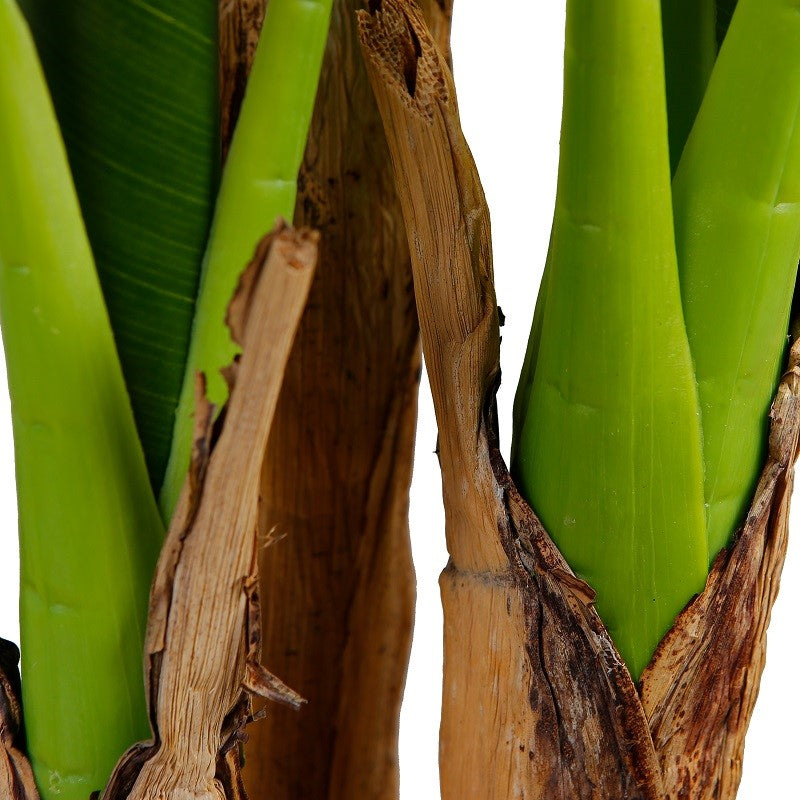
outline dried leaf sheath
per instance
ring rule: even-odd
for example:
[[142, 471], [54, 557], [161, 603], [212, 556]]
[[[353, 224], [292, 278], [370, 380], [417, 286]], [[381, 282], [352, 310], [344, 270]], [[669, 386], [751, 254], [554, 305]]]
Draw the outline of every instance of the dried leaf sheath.
[[383, 0], [379, 9], [359, 16], [360, 37], [390, 146], [412, 252], [418, 310], [439, 427], [450, 564], [441, 579], [445, 616], [445, 679], [441, 747], [441, 781], [444, 800], [522, 798], [542, 800], [664, 798], [733, 799], [738, 782], [743, 743], [763, 663], [764, 635], [784, 556], [788, 504], [800, 422], [798, 372], [799, 344], [774, 406], [770, 457], [744, 531], [729, 555], [717, 561], [704, 594], [681, 615], [644, 675], [642, 701], [592, 604], [593, 590], [574, 576], [533, 513], [515, 489], [497, 449], [493, 398], [498, 365], [498, 332], [491, 276], [488, 216], [475, 169], [459, 127], [452, 79], [414, 5], [400, 0]]
[[[576, 579], [562, 587], [558, 578], [545, 573], [536, 585], [515, 547], [516, 535], [503, 500], [506, 491], [494, 476], [484, 409], [498, 373], [499, 329], [492, 280], [488, 213], [472, 159], [458, 125], [452, 80], [412, 4], [383, 1], [380, 13], [359, 16], [363, 47], [389, 141], [412, 250], [418, 310], [440, 434], [440, 456], [451, 562], [441, 579], [445, 618], [445, 679], [440, 751], [443, 798], [581, 797], [589, 780], [608, 797], [658, 797], [657, 791], [640, 789], [650, 782], [634, 776], [634, 764], [650, 775], [658, 771], [653, 753], [637, 743], [648, 730], [641, 709], [624, 720], [604, 720], [604, 711], [635, 701], [635, 690], [613, 651], [595, 632], [603, 627], [593, 611], [586, 609], [590, 629], [570, 631]], [[569, 569], [551, 543], [541, 559], [557, 566], [557, 575], [569, 575]], [[585, 685], [598, 661], [612, 669], [608, 682]], [[564, 697], [553, 697], [549, 681], [564, 677]], [[410, 29], [420, 44], [421, 55], [413, 64], [403, 59], [414, 56]], [[416, 75], [414, 95], [408, 92], [407, 74]]]
[[[280, 229], [262, 242], [230, 306], [228, 322], [235, 339], [243, 345], [244, 353], [228, 375], [233, 387], [218, 440], [213, 441], [213, 409], [198, 391], [193, 464], [158, 564], [151, 595], [145, 658], [154, 743], [134, 746], [119, 763], [104, 798], [158, 800], [226, 797], [217, 777], [222, 759], [235, 743], [240, 732], [230, 727], [230, 716], [245, 722], [250, 710], [244, 691], [299, 705], [300, 700], [259, 665], [257, 541], [259, 479], [262, 459], [287, 358], [308, 293], [316, 257], [317, 235], [309, 232]], [[235, 763], [227, 780], [238, 780]]]
[[0, 797], [4, 800], [39, 800], [32, 770], [22, 747], [23, 742], [20, 679], [18, 667], [19, 657], [19, 649], [12, 643], [0, 637]]
[[[284, 538], [261, 555], [262, 585], [284, 598], [279, 607], [265, 606], [263, 643], [266, 662], [309, 701], [299, 715], [280, 708], [251, 728], [245, 778], [253, 799], [387, 800], [398, 796], [398, 722], [411, 636], [414, 590], [407, 517], [420, 363], [409, 254], [383, 132], [358, 45], [354, 15], [362, 0], [336, 0], [314, 117], [302, 167], [295, 221], [322, 230], [320, 264], [289, 364], [268, 447], [262, 486], [265, 526]], [[437, 0], [427, 3], [445, 39], [447, 18]]]
[[742, 531], [734, 545], [716, 559], [703, 594], [687, 608], [672, 631], [665, 637], [642, 677], [641, 697], [671, 798], [733, 798], [740, 783], [746, 730], [754, 708], [766, 656], [766, 631], [777, 594], [788, 540], [788, 520], [800, 426], [800, 340], [795, 339], [785, 373], [772, 405], [768, 457]]

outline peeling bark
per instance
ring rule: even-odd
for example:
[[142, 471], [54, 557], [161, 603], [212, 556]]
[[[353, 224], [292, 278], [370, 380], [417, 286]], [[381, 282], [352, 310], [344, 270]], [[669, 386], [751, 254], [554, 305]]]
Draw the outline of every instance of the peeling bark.
[[732, 547], [717, 557], [703, 594], [690, 604], [659, 646], [641, 680], [641, 695], [670, 800], [687, 797], [699, 800], [734, 798], [740, 781], [746, 730], [755, 704], [766, 655], [766, 632], [778, 588], [788, 540], [788, 519], [800, 425], [800, 341], [796, 341], [790, 353], [788, 366], [772, 406], [768, 458], [744, 525]]
[[248, 77], [255, 54], [267, 0], [218, 0], [219, 71], [220, 129], [221, 148], [223, 161], [227, 153], [241, 106]]
[[[420, 360], [409, 255], [382, 127], [360, 54], [355, 29], [355, 10], [367, 4], [356, 0], [335, 0], [315, 111], [301, 171], [295, 221], [321, 230], [320, 265], [289, 364], [273, 427], [262, 482], [264, 525], [281, 541], [261, 554], [262, 592], [281, 597], [281, 604], [265, 605], [263, 643], [266, 661], [310, 702], [298, 715], [278, 710], [253, 727], [247, 751], [246, 782], [253, 800], [352, 800], [389, 800], [398, 796], [398, 724], [410, 644], [415, 590], [407, 521]], [[449, 18], [438, 0], [430, 0], [443, 43]]]
[[153, 741], [134, 745], [120, 760], [103, 795], [106, 800], [227, 800], [244, 795], [239, 772], [239, 748], [245, 724], [252, 718], [251, 697], [256, 695], [297, 708], [303, 700], [261, 665], [258, 590], [258, 502], [261, 464], [288, 355], [307, 296], [316, 259], [317, 235], [309, 231], [296, 231], [280, 226], [260, 244], [253, 261], [243, 275], [227, 315], [232, 336], [244, 350], [229, 371], [230, 398], [216, 425], [214, 409], [205, 399], [203, 376], [198, 376], [194, 443], [191, 468], [157, 565], [151, 593], [145, 648], [145, 673]]
[[12, 642], [0, 638], [0, 799], [5, 800], [40, 800], [31, 767], [24, 750], [24, 737], [21, 702], [21, 685], [18, 667], [20, 652]]
[[382, 0], [359, 14], [359, 35], [388, 140], [411, 249], [422, 338], [440, 434], [440, 454], [450, 563], [440, 578], [445, 616], [445, 668], [440, 749], [443, 799], [618, 800], [677, 798], [732, 800], [738, 787], [743, 743], [763, 665], [766, 629], [785, 553], [788, 510], [800, 423], [800, 343], [796, 345], [773, 407], [769, 458], [744, 528], [731, 550], [716, 561], [705, 591], [680, 616], [642, 677], [640, 695], [594, 608], [592, 589], [574, 575], [535, 515], [516, 490], [498, 450], [494, 398], [499, 375], [499, 326], [493, 286], [488, 212], [474, 164], [460, 128], [452, 76], [416, 6], [402, 0]]

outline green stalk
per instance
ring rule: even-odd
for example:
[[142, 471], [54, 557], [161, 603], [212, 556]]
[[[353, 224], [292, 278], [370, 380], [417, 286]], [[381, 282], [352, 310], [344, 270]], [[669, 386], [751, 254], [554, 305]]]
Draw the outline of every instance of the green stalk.
[[661, 0], [662, 16], [671, 168], [674, 173], [703, 97], [717, 54], [716, 29], [716, 9], [715, 0]]
[[658, 0], [568, 0], [564, 106], [558, 190], [536, 364], [526, 402], [518, 401], [513, 469], [516, 480], [571, 565], [597, 592], [597, 606], [634, 678], [641, 673], [655, 647], [687, 601], [704, 586], [707, 560], [702, 491], [701, 433], [692, 366], [682, 317], [672, 222], [660, 7]]
[[21, 0], [20, 5], [32, 28], [62, 133], [151, 478], [155, 492], [161, 487], [170, 447], [175, 413], [184, 372], [202, 259], [208, 236], [219, 174], [218, 0]]
[[292, 219], [297, 189], [297, 178], [309, 128], [329, 22], [332, 0], [269, 0], [258, 47], [224, 170], [202, 271], [188, 360], [174, 427], [172, 447], [160, 499], [161, 510], [167, 520], [173, 512], [190, 460], [195, 372], [205, 372], [209, 400], [220, 405], [227, 397], [227, 388], [219, 369], [230, 363], [238, 351], [224, 323], [226, 309], [241, 271], [251, 258], [258, 240], [271, 229], [279, 216]]
[[698, 381], [704, 437], [705, 483], [710, 558], [727, 544], [735, 527], [740, 524], [752, 495], [765, 454], [768, 411], [782, 365], [800, 246], [800, 19], [797, 0], [740, 0], [674, 181], [675, 230], [686, 324]]
[[115, 762], [126, 747], [149, 734], [140, 664], [150, 579], [162, 537], [162, 527], [148, 477], [110, 327], [57, 124], [29, 31], [13, 0], [0, 0], [0, 313], [12, 404], [19, 511], [21, 574], [20, 608], [27, 740], [35, 776], [44, 800], [86, 800], [91, 791], [102, 788]]
[[[661, 0], [662, 26], [666, 82], [671, 171], [674, 175], [686, 141], [699, 109], [713, 68], [717, 53], [716, 27], [717, 15], [716, 2], [721, 0]], [[523, 413], [537, 359], [546, 292], [547, 266], [545, 266], [522, 372], [515, 398], [514, 419], [520, 419]], [[724, 0], [732, 5], [733, 0]]]

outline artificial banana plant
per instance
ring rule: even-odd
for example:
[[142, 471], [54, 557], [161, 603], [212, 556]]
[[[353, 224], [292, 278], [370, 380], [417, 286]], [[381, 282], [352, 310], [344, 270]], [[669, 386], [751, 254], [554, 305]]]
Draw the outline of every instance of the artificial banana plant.
[[494, 296], [488, 209], [459, 121], [447, 45], [451, 10], [447, 0], [181, 0], [174, 2], [0, 0], [0, 311], [13, 405], [20, 520], [24, 730], [13, 646], [0, 643], [0, 789], [16, 800], [163, 798], [392, 798], [398, 795], [397, 723], [411, 632], [414, 593], [407, 520], [421, 334], [436, 407], [450, 562], [441, 579], [445, 616], [445, 688], [440, 744], [444, 798], [733, 798], [764, 655], [765, 628], [782, 564], [800, 413], [797, 346], [780, 378], [800, 244], [799, 189], [800, 20], [793, 1], [568, 0], [563, 130], [553, 235], [517, 396], [511, 473], [499, 454], [494, 396], [499, 380], [499, 315]]

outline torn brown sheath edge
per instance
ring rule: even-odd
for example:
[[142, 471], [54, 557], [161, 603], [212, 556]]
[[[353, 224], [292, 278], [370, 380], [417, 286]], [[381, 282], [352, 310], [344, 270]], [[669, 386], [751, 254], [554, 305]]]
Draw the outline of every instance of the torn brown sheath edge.
[[258, 43], [266, 0], [218, 0], [219, 81], [220, 138], [222, 163], [226, 157], [243, 99], [247, 80]]
[[593, 590], [575, 577], [534, 514], [516, 490], [498, 450], [494, 398], [499, 376], [499, 332], [493, 287], [488, 213], [472, 158], [460, 129], [452, 77], [413, 2], [381, 0], [359, 15], [361, 45], [390, 146], [412, 254], [418, 309], [440, 433], [440, 451], [451, 562], [441, 579], [445, 616], [445, 680], [440, 748], [443, 798], [563, 798], [732, 800], [739, 784], [744, 739], [763, 667], [766, 629], [785, 553], [788, 512], [800, 421], [799, 345], [795, 345], [773, 406], [769, 455], [751, 510], [735, 544], [717, 558], [703, 594], [686, 607], [635, 687], [592, 603]]
[[21, 698], [21, 685], [18, 667], [20, 651], [12, 642], [0, 638], [0, 799], [5, 800], [40, 800], [35, 784], [31, 767], [25, 754]]
[[[392, 800], [399, 795], [398, 727], [411, 639], [415, 585], [408, 528], [408, 503], [421, 355], [408, 249], [386, 143], [358, 44], [355, 13], [367, 0], [334, 0], [315, 106], [299, 176], [294, 222], [319, 227], [323, 235], [315, 284], [288, 365], [262, 475], [262, 511], [266, 529], [292, 536], [285, 546], [265, 548], [260, 557], [261, 585], [283, 598], [282, 606], [266, 608], [262, 643], [265, 661], [309, 699], [301, 715], [278, 708], [249, 730], [245, 778], [253, 800], [294, 800], [297, 796], [333, 800]], [[448, 1], [427, 0], [422, 10], [444, 44], [449, 36]]]
[[[145, 668], [153, 741], [135, 744], [120, 760], [102, 797], [106, 800], [121, 800], [135, 793], [170, 796], [178, 789], [181, 797], [208, 797], [211, 785], [216, 795], [232, 800], [246, 797], [240, 773], [240, 743], [245, 740], [244, 726], [253, 719], [252, 696], [257, 695], [297, 707], [304, 701], [260, 664], [260, 637], [257, 564], [257, 489], [260, 470], [259, 443], [265, 439], [272, 413], [254, 414], [264, 404], [259, 391], [268, 385], [272, 410], [282, 375], [260, 372], [261, 361], [249, 363], [245, 373], [241, 362], [252, 352], [276, 350], [273, 361], [277, 374], [284, 365], [308, 290], [316, 257], [318, 235], [308, 230], [295, 231], [281, 222], [259, 245], [253, 260], [243, 273], [226, 318], [234, 340], [243, 345], [245, 351], [225, 373], [232, 392], [223, 414], [215, 421], [214, 408], [206, 401], [203, 377], [198, 375], [193, 452], [190, 473], [158, 563], [151, 594], [146, 643]], [[243, 566], [233, 578], [234, 608], [211, 622], [220, 635], [239, 637], [232, 662], [222, 666], [218, 685], [235, 687], [230, 705], [197, 731], [171, 731], [170, 739], [179, 742], [178, 753], [184, 752], [183, 744], [212, 732], [216, 764], [207, 775], [194, 763], [181, 763], [179, 754], [166, 753], [160, 723], [165, 708], [181, 722], [186, 696], [164, 696], [163, 660], [170, 641], [192, 616], [200, 598], [176, 594], [175, 583], [180, 572], [203, 576], [213, 587], [220, 564], [212, 560], [195, 559], [187, 566], [184, 557], [199, 520], [208, 516], [208, 509], [228, 505], [232, 498], [215, 496], [214, 491], [232, 478], [257, 488], [253, 497], [241, 498], [250, 506], [244, 527], [230, 528], [249, 541], [230, 542], [230, 548], [238, 550]], [[230, 475], [228, 459], [215, 463], [218, 453], [247, 452], [255, 455], [240, 458], [253, 462], [247, 474]], [[284, 296], [270, 281], [270, 265], [275, 263], [285, 272], [299, 276], [291, 279], [291, 296]], [[226, 430], [244, 417], [253, 417], [250, 424], [233, 430], [259, 431], [246, 441], [226, 439]], [[282, 313], [285, 301], [285, 316], [274, 324], [283, 329], [279, 342], [265, 342], [265, 322]], [[226, 520], [240, 513], [223, 515], [223, 525], [213, 530], [213, 538], [230, 539]], [[143, 773], [157, 761], [173, 764], [176, 777], [163, 764], [140, 785]], [[226, 580], [218, 581], [220, 604], [228, 602]], [[212, 469], [222, 478], [208, 488]], [[186, 684], [191, 679], [183, 673], [173, 685]], [[206, 645], [225, 648], [227, 637]], [[225, 630], [231, 618], [239, 632]], [[185, 586], [198, 586], [197, 582], [185, 581]], [[206, 526], [201, 537], [212, 531]]]

